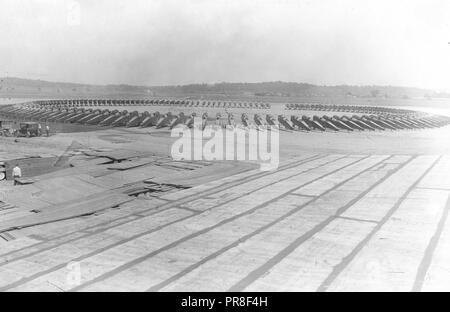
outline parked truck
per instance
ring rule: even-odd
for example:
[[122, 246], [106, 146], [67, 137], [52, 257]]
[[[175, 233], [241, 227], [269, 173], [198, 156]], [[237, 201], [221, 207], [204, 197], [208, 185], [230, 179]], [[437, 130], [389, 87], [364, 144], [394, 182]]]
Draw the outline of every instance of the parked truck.
[[35, 122], [24, 122], [20, 123], [19, 128], [16, 132], [16, 137], [36, 137], [41, 135], [39, 125], [39, 123]]

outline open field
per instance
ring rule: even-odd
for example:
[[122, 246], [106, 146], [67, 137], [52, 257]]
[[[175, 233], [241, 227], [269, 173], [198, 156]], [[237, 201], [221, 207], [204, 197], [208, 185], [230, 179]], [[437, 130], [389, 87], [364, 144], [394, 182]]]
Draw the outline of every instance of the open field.
[[[280, 167], [275, 171], [261, 172], [254, 162], [201, 161], [175, 162], [170, 158], [170, 148], [175, 140], [168, 129], [110, 127], [53, 134], [49, 137], [22, 138], [0, 137], [0, 159], [12, 165], [15, 159], [23, 167], [25, 185], [12, 187], [12, 181], [0, 181], [0, 290], [5, 291], [365, 291], [411, 291], [450, 290], [449, 225], [450, 125], [438, 128], [389, 131], [334, 132], [330, 131], [280, 131]], [[439, 101], [437, 105], [397, 106], [450, 116], [449, 110]], [[81, 277], [79, 283], [69, 279], [74, 265], [79, 266]], [[284, 106], [274, 103], [268, 113], [284, 113]], [[246, 109], [229, 109], [237, 114]], [[172, 112], [186, 109], [170, 108]], [[143, 109], [137, 106], [126, 110]], [[213, 114], [217, 109], [207, 108]]]
[[[448, 290], [449, 270], [446, 250], [448, 246], [448, 198], [450, 190], [446, 176], [450, 169], [450, 157], [437, 155], [418, 156], [319, 154], [307, 154], [286, 161], [277, 172], [265, 173], [252, 171], [204, 184], [185, 191], [179, 191], [148, 202], [136, 199], [97, 215], [45, 225], [23, 232], [29, 235], [2, 244], [0, 259], [0, 289], [4, 291], [214, 291], [269, 290], [350, 291], [377, 290], [381, 291]], [[81, 284], [73, 285], [67, 278], [71, 261], [78, 261], [81, 269]], [[10, 235], [19, 235], [13, 230]]]

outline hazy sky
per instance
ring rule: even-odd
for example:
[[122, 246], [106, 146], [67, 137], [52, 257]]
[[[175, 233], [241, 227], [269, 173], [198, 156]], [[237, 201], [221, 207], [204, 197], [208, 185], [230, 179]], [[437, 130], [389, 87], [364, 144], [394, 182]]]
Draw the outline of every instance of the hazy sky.
[[103, 84], [122, 83], [145, 85], [157, 85], [228, 81], [233, 82], [283, 81], [306, 82], [317, 84], [371, 84], [413, 86], [429, 88], [450, 89], [450, 1], [446, 0], [380, 0], [366, 1], [354, 0], [98, 0], [0, 0], [0, 76], [12, 76], [47, 80]]

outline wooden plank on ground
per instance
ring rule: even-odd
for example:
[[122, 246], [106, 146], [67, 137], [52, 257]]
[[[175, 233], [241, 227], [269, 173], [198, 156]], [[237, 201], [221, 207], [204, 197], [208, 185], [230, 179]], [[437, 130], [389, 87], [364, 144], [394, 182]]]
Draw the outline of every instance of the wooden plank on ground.
[[[365, 177], [358, 190], [348, 191], [346, 187], [348, 181], [337, 188], [310, 203], [297, 212], [259, 234], [242, 243], [238, 246], [227, 251], [182, 277], [162, 290], [167, 291], [178, 291], [182, 289], [202, 291], [207, 289], [211, 291], [227, 291], [251, 272], [266, 264], [271, 259], [282, 258], [286, 255], [282, 253], [283, 249], [312, 231], [317, 226], [335, 215], [337, 211], [359, 196], [365, 189], [369, 189], [384, 176], [372, 176], [372, 181], [368, 181]], [[351, 180], [360, 180], [363, 175], [359, 175]]]
[[6, 187], [0, 191], [0, 200], [4, 201], [17, 207], [25, 210], [40, 209], [49, 205], [49, 203], [38, 198], [44, 192], [32, 184], [20, 186], [12, 186]]
[[268, 272], [245, 289], [245, 291], [316, 291], [321, 284], [332, 271], [334, 266], [338, 265], [369, 232], [375, 227], [374, 223], [342, 219], [336, 219], [319, 232], [302, 244], [290, 254], [284, 258]]
[[0, 232], [18, 228], [62, 220], [96, 212], [132, 200], [129, 196], [108, 192], [104, 192], [93, 198], [89, 198], [86, 200], [81, 199], [76, 203], [67, 205], [61, 204], [56, 207], [40, 213], [37, 213], [31, 216], [14, 219], [3, 222], [0, 222]]
[[301, 195], [314, 196], [318, 196], [327, 190], [335, 186], [342, 181], [354, 175], [354, 174], [373, 166], [382, 161], [386, 160], [390, 156], [386, 155], [375, 155], [362, 160], [348, 167], [341, 171], [331, 174], [324, 178], [316, 181], [301, 188], [295, 191], [295, 193]]
[[376, 221], [380, 221], [394, 205], [412, 186], [426, 171], [437, 160], [438, 156], [432, 156], [427, 155], [423, 156], [418, 156], [383, 183], [379, 185], [369, 192], [366, 196], [356, 203], [345, 212], [343, 214], [344, 217]]
[[87, 155], [92, 156], [102, 157], [106, 157], [115, 161], [119, 161], [123, 160], [128, 159], [147, 156], [149, 153], [140, 151], [133, 150], [117, 149], [117, 150], [98, 152], [83, 152]]
[[73, 200], [77, 200], [84, 197], [105, 191], [107, 189], [100, 186], [89, 182], [90, 179], [93, 180], [89, 175], [78, 175], [78, 176], [56, 177], [58, 178], [48, 179], [36, 182], [33, 185], [43, 191], [39, 194], [38, 199], [42, 200], [51, 204], [61, 204]]
[[[207, 198], [202, 198], [188, 202], [184, 206], [188, 208], [199, 210], [205, 210], [224, 202], [232, 200], [244, 194], [249, 193], [267, 186], [276, 184], [276, 182], [298, 175], [301, 177], [310, 177], [312, 174], [308, 174], [308, 170], [318, 170], [322, 165], [326, 167], [328, 163], [343, 163], [348, 164], [354, 160], [346, 158], [341, 160], [341, 155], [328, 155], [326, 157], [315, 159], [286, 170], [277, 171], [269, 175], [266, 175], [226, 189], [207, 196]], [[303, 183], [313, 180], [304, 178]], [[327, 170], [330, 170], [328, 165]], [[301, 184], [297, 184], [298, 187]]]
[[[246, 179], [252, 176], [263, 173], [258, 169], [252, 169], [249, 165], [249, 168], [243, 172], [240, 172], [233, 175], [221, 178], [218, 178], [213, 181], [209, 182], [196, 186], [192, 187], [192, 188], [161, 196], [160, 198], [170, 200], [176, 200], [180, 199], [184, 197], [190, 196], [225, 185], [226, 183], [235, 182], [242, 179]], [[303, 161], [318, 155], [311, 155], [307, 154], [282, 162], [282, 166], [291, 165], [294, 163]], [[285, 168], [281, 169], [278, 170], [285, 170]]]
[[422, 179], [418, 185], [418, 187], [428, 188], [445, 189], [450, 190], [450, 155], [443, 155], [442, 157], [433, 169]]
[[431, 238], [435, 233], [438, 223], [441, 218], [449, 195], [449, 191], [419, 189], [415, 189], [406, 197], [395, 212], [363, 246], [359, 253], [348, 263], [340, 274], [331, 283], [327, 289], [331, 291], [411, 291], [421, 262]]
[[174, 170], [153, 165], [148, 165], [142, 167], [134, 168], [127, 170], [120, 170], [111, 174], [104, 176], [99, 177], [95, 179], [98, 184], [110, 189], [114, 188], [118, 188], [128, 184], [134, 183], [146, 180], [152, 178], [162, 176], [168, 176], [173, 174]]
[[[147, 259], [107, 279], [86, 288], [85, 290], [96, 290], [100, 289], [115, 290], [126, 280], [133, 281], [127, 290], [140, 291], [154, 287], [175, 275], [185, 270], [190, 271], [189, 267], [203, 262], [205, 258], [223, 249], [232, 248], [234, 243], [239, 242], [237, 249], [241, 250], [245, 241], [243, 237], [256, 235], [259, 229], [263, 229], [279, 218], [288, 217], [287, 213], [312, 200], [312, 197], [292, 196], [286, 196], [248, 215], [218, 227], [204, 234], [186, 241], [168, 250]], [[342, 182], [351, 177], [371, 167], [386, 158], [388, 156], [378, 156], [366, 161], [357, 162], [358, 166], [350, 165], [339, 170]], [[282, 181], [271, 186], [271, 191], [281, 191], [298, 184]], [[325, 174], [331, 172], [332, 164], [316, 167], [317, 174]], [[251, 263], [255, 263], [256, 254], [251, 257], [240, 257], [241, 261], [247, 260]], [[242, 263], [236, 266], [245, 268], [252, 264]], [[173, 265], [168, 267], [163, 264], [173, 261]], [[283, 229], [292, 227], [284, 224]], [[206, 244], [206, 242], [214, 242], [214, 244]], [[303, 177], [305, 182], [309, 181]]]
[[[0, 267], [0, 288], [26, 277], [71, 261], [72, 259], [84, 256], [99, 250], [114, 246], [127, 239], [130, 239], [139, 234], [150, 233], [155, 229], [164, 225], [187, 217], [193, 213], [176, 208], [172, 208], [147, 217], [138, 219], [115, 227], [102, 232], [97, 233], [68, 242], [51, 247], [31, 256], [11, 262], [11, 261]], [[44, 274], [42, 278], [38, 278], [30, 282], [17, 287], [17, 289], [39, 289], [43, 290], [53, 288], [48, 282], [41, 283], [45, 276]], [[58, 280], [58, 277], [52, 279], [55, 285], [60, 285], [61, 289], [68, 288], [74, 285], [66, 285], [67, 279]], [[103, 265], [108, 266], [117, 259], [117, 256], [113, 256]], [[19, 270], [28, 263], [36, 264], [24, 271]], [[60, 270], [56, 270], [49, 274], [52, 276], [59, 276]], [[136, 252], [131, 249], [128, 251], [133, 254]], [[146, 248], [152, 248], [152, 246], [147, 246]]]
[[[247, 212], [296, 188], [302, 183], [316, 179], [332, 171], [337, 170], [358, 160], [343, 158], [327, 164], [323, 166], [305, 173], [296, 175], [284, 181], [275, 182], [275, 185], [271, 185], [260, 190], [244, 196], [234, 201], [223, 205], [211, 211], [195, 215], [186, 220], [183, 220], [167, 226], [158, 231], [145, 234], [116, 246], [99, 252], [88, 257], [79, 260], [80, 264], [90, 273], [83, 276], [83, 281], [89, 281], [118, 267], [157, 250], [202, 230], [213, 227], [222, 222], [229, 222], [236, 218], [240, 215]], [[66, 275], [65, 267], [44, 275], [35, 282], [42, 286], [49, 284], [44, 281], [51, 280], [55, 283], [61, 284], [62, 289], [71, 289], [74, 285], [65, 285]], [[20, 279], [19, 272], [11, 275], [6, 275], [7, 279], [3, 283], [0, 279], [0, 286], [7, 284], [12, 280]], [[63, 257], [56, 257], [52, 256], [52, 261], [62, 262]], [[41, 261], [48, 261], [47, 257], [43, 257]], [[102, 263], [102, 266], [98, 266], [97, 263]], [[34, 271], [39, 270], [37, 267]]]
[[113, 170], [125, 170], [134, 168], [146, 165], [147, 164], [154, 162], [154, 160], [150, 158], [139, 158], [141, 159], [130, 160], [126, 160], [119, 163], [116, 163], [107, 165], [107, 168]]
[[32, 238], [26, 237], [21, 237], [9, 242], [1, 242], [0, 240], [0, 255], [16, 251], [17, 250], [33, 245], [40, 242], [41, 241]]
[[[437, 234], [436, 238], [438, 241], [435, 249], [432, 255], [429, 265], [425, 274], [424, 279], [420, 286], [422, 291], [431, 291], [448, 292], [450, 289], [450, 223], [450, 218], [448, 214], [446, 219], [442, 225], [442, 232]], [[447, 215], [450, 208], [450, 199], [447, 203]]]
[[[263, 227], [287, 213], [308, 202], [311, 198], [296, 196], [292, 198], [284, 198], [258, 210], [250, 214], [218, 227], [208, 232], [188, 240], [174, 247], [146, 260], [96, 284], [87, 287], [84, 291], [95, 291], [99, 289], [114, 291], [115, 290], [126, 289], [129, 291], [144, 291], [150, 287], [167, 279], [181, 271], [190, 265], [195, 264], [216, 251]], [[125, 285], [124, 281], [131, 281]], [[171, 263], [170, 267], [166, 263]]]

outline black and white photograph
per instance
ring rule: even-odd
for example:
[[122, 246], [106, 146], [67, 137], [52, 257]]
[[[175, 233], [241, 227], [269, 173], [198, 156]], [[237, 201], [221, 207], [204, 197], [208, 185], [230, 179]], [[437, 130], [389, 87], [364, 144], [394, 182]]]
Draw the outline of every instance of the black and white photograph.
[[450, 292], [450, 0], [11, 0], [0, 0], [0, 292], [69, 292], [184, 293], [171, 301], [182, 312], [184, 308], [215, 311], [275, 308], [270, 293], [341, 292]]

